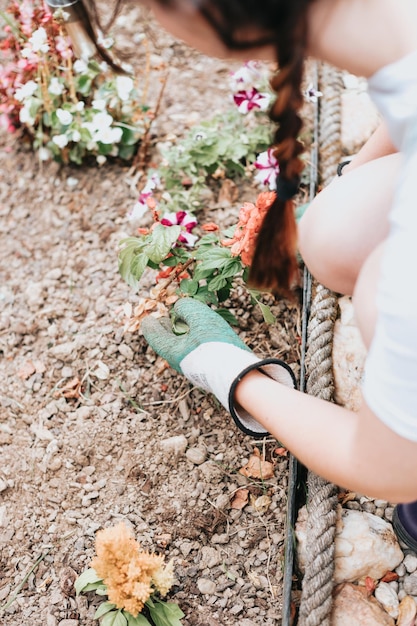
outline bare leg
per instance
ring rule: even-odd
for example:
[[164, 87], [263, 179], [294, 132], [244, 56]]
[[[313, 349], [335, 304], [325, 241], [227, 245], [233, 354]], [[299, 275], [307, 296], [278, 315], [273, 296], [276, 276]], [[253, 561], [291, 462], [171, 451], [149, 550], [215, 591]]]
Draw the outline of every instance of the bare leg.
[[318, 195], [306, 212], [299, 224], [299, 248], [304, 261], [316, 279], [329, 288], [339, 293], [352, 294], [361, 268], [369, 255], [388, 235], [388, 222], [387, 217], [392, 201], [395, 184], [401, 161], [400, 154], [394, 154], [372, 161], [350, 171], [334, 181]]

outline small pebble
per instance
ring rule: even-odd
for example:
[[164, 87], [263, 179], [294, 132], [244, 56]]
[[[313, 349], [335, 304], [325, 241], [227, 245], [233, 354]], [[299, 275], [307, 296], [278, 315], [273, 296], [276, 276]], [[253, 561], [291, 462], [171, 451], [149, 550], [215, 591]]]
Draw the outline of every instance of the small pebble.
[[416, 571], [417, 567], [417, 556], [410, 554], [408, 554], [404, 559], [403, 563], [407, 572], [412, 573]]
[[197, 581], [197, 586], [200, 592], [201, 593], [205, 595], [213, 595], [216, 591], [216, 584], [214, 581], [204, 578], [199, 578]]
[[197, 447], [193, 447], [195, 448], [190, 448], [187, 450], [185, 455], [189, 461], [190, 461], [195, 465], [200, 465], [206, 461], [207, 457], [207, 453], [205, 449]]

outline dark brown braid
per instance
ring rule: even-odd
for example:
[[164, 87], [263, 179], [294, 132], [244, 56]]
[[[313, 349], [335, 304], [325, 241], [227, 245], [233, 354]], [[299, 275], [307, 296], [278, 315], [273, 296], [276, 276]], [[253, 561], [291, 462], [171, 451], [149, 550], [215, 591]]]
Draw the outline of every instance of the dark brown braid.
[[[264, 220], [258, 239], [250, 275], [250, 282], [257, 287], [286, 295], [290, 294], [298, 272], [296, 257], [297, 242], [296, 227], [292, 198], [297, 191], [303, 164], [300, 156], [304, 148], [298, 138], [303, 122], [298, 114], [303, 102], [301, 90], [308, 33], [307, 24], [307, 9], [316, 0], [217, 0], [189, 0], [213, 28], [219, 37], [230, 50], [255, 48], [268, 44], [275, 46], [279, 70], [270, 82], [277, 96], [270, 112], [270, 118], [278, 125], [274, 137], [274, 154], [278, 161], [280, 172], [277, 184], [277, 195]], [[99, 24], [94, 0], [80, 0], [80, 4], [88, 6], [87, 12]], [[173, 9], [179, 0], [154, 0]], [[114, 14], [116, 14], [124, 0], [116, 0]]]

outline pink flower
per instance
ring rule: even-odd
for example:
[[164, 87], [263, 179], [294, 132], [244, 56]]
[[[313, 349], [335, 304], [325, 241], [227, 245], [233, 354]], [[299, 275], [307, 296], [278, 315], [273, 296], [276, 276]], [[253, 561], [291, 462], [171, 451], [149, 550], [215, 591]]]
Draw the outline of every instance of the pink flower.
[[154, 173], [148, 180], [145, 186], [142, 190], [137, 201], [129, 215], [129, 219], [134, 220], [140, 219], [145, 213], [149, 209], [149, 205], [148, 201], [152, 198], [154, 189], [160, 184], [160, 180], [158, 174]]
[[304, 93], [304, 96], [307, 101], [312, 103], [316, 103], [318, 100], [323, 94], [322, 92], [315, 89], [312, 83], [308, 85], [308, 86]]
[[252, 110], [257, 108], [262, 111], [266, 110], [268, 108], [270, 101], [270, 95], [266, 93], [262, 93], [258, 91], [255, 87], [250, 88], [252, 89], [238, 91], [233, 97], [235, 103], [238, 107], [239, 112], [246, 114]]
[[259, 84], [262, 80], [263, 76], [260, 65], [257, 61], [248, 61], [238, 70], [232, 74], [230, 83], [232, 91], [236, 92], [241, 91], [246, 91], [252, 89], [255, 84]]
[[168, 226], [180, 225], [182, 228], [181, 232], [178, 238], [178, 242], [183, 244], [189, 247], [193, 247], [198, 238], [198, 237], [191, 232], [197, 224], [197, 221], [193, 215], [186, 211], [174, 212], [166, 213], [160, 221], [161, 225]]
[[278, 162], [273, 153], [273, 149], [269, 148], [268, 150], [260, 154], [254, 164], [257, 170], [259, 170], [255, 177], [256, 181], [264, 185], [268, 185], [269, 189], [272, 191], [276, 189], [276, 181], [279, 171], [279, 167]]

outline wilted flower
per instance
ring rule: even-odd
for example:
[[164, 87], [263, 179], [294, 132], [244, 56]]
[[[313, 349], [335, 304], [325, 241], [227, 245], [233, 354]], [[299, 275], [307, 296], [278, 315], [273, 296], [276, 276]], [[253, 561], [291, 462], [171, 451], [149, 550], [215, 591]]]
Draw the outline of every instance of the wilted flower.
[[182, 228], [181, 232], [178, 238], [178, 242], [184, 244], [188, 247], [193, 247], [198, 238], [197, 236], [192, 234], [192, 231], [198, 223], [194, 215], [186, 211], [179, 211], [177, 212], [166, 213], [160, 221], [161, 224], [168, 226], [180, 225]]
[[142, 611], [145, 603], [156, 589], [165, 594], [171, 587], [174, 579], [171, 564], [164, 568], [164, 557], [142, 551], [140, 546], [124, 523], [120, 522], [117, 526], [98, 531], [96, 538], [96, 556], [92, 561], [91, 565], [107, 587], [107, 594], [110, 602], [115, 604], [117, 608], [125, 610], [135, 616]]
[[247, 62], [238, 70], [232, 74], [230, 82], [231, 88], [233, 92], [245, 91], [251, 89], [263, 80], [263, 73], [260, 64], [256, 61], [251, 60]]
[[138, 199], [129, 215], [129, 219], [134, 220], [140, 219], [149, 208], [148, 199], [152, 197], [154, 189], [160, 184], [160, 180], [159, 176], [155, 171], [148, 180], [145, 186], [141, 192]]
[[269, 148], [268, 150], [258, 155], [258, 157], [254, 164], [255, 168], [259, 170], [255, 177], [255, 181], [268, 186], [271, 191], [276, 190], [276, 180], [279, 173], [279, 167], [278, 162], [273, 153], [273, 149]]
[[239, 214], [239, 220], [235, 230], [233, 238], [221, 242], [223, 246], [231, 247], [231, 252], [232, 256], [240, 256], [243, 264], [247, 266], [251, 265], [255, 249], [257, 236], [259, 232], [264, 218], [266, 214], [276, 197], [275, 192], [262, 192], [258, 197], [255, 204], [247, 202], [243, 204]]
[[233, 97], [238, 109], [242, 114], [246, 114], [254, 109], [258, 109], [262, 111], [266, 110], [269, 106], [271, 98], [270, 94], [259, 92], [254, 86], [251, 89], [238, 91]]

